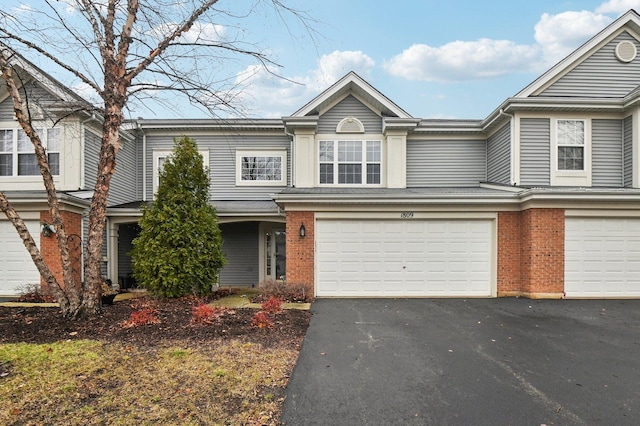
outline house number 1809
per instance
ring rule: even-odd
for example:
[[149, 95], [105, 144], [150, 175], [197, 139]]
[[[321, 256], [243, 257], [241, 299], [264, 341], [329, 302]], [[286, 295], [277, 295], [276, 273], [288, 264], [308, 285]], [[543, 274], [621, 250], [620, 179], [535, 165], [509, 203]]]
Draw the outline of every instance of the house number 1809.
[[401, 218], [404, 219], [413, 218], [414, 216], [414, 212], [401, 212]]

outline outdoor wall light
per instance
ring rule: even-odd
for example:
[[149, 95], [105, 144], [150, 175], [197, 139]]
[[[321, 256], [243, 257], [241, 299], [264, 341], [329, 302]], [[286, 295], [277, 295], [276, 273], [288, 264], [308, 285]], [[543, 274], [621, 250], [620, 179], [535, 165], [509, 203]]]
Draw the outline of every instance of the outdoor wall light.
[[305, 223], [302, 223], [299, 229], [299, 233], [300, 237], [304, 238], [306, 234], [306, 230], [304, 224]]
[[41, 232], [44, 237], [49, 237], [56, 232], [54, 225], [46, 222], [42, 222], [41, 227]]

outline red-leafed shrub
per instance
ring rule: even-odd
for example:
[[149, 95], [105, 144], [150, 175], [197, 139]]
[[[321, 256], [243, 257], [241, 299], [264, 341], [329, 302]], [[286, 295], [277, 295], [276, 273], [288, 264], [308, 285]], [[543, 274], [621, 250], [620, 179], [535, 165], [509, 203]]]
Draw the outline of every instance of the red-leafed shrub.
[[282, 305], [283, 301], [278, 298], [273, 296], [266, 301], [261, 304], [262, 308], [262, 312], [263, 311], [269, 314], [273, 314], [280, 313], [282, 310]]
[[273, 328], [274, 325], [273, 322], [267, 313], [263, 311], [258, 311], [254, 316], [251, 323], [252, 326], [263, 329], [264, 328]]
[[122, 324], [122, 328], [128, 328], [143, 325], [152, 324], [156, 324], [161, 323], [157, 315], [157, 311], [155, 309], [147, 307], [132, 312], [128, 320], [124, 321]]
[[192, 323], [207, 324], [211, 324], [225, 313], [226, 309], [219, 307], [213, 307], [207, 304], [201, 304], [192, 308]]

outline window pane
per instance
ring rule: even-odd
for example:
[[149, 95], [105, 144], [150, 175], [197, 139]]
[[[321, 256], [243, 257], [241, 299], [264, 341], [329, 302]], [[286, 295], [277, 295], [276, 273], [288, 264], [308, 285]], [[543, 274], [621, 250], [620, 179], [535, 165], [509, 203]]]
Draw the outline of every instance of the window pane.
[[47, 130], [47, 152], [59, 152], [61, 147], [61, 128], [51, 128]]
[[282, 180], [282, 158], [279, 156], [261, 156], [257, 157], [242, 157], [242, 168], [241, 172], [242, 180], [253, 181], [278, 181]]
[[38, 175], [39, 171], [37, 162], [35, 154], [18, 154], [18, 175], [24, 175], [26, 176], [31, 175]]
[[338, 141], [338, 162], [362, 162], [362, 142], [358, 141]]
[[13, 172], [13, 162], [12, 160], [13, 158], [11, 154], [0, 154], [0, 176], [12, 176]]
[[366, 162], [381, 162], [381, 145], [379, 141], [367, 141], [367, 157]]
[[338, 183], [343, 184], [362, 184], [362, 164], [338, 164]]
[[558, 120], [557, 125], [557, 141], [558, 145], [584, 145], [584, 122], [580, 120]]
[[320, 141], [319, 150], [319, 160], [323, 162], [334, 161], [334, 150], [332, 141]]
[[380, 184], [380, 164], [367, 164], [367, 184]]
[[558, 147], [558, 170], [584, 170], [584, 160], [583, 156], [584, 150], [582, 147]]
[[33, 152], [34, 150], [33, 145], [28, 137], [24, 131], [20, 129], [19, 131], [18, 129], [18, 151], [21, 152]]
[[60, 154], [58, 153], [49, 153], [48, 156], [48, 161], [50, 169], [51, 174], [54, 175], [59, 175], [60, 167], [60, 157], [59, 159]]
[[0, 152], [5, 152], [12, 153], [13, 149], [13, 131], [11, 130], [0, 130]]
[[320, 183], [323, 184], [333, 184], [334, 182], [334, 178], [333, 174], [334, 170], [334, 165], [332, 164], [320, 164]]

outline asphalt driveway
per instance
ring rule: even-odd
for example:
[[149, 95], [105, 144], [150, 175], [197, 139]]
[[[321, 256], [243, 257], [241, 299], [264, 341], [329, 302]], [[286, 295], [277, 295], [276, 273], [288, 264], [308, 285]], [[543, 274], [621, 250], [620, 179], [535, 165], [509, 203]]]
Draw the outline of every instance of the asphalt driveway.
[[313, 317], [296, 367], [288, 385], [282, 420], [286, 425], [432, 425], [634, 425], [640, 423], [640, 300], [567, 300], [539, 301], [518, 299], [321, 299], [312, 304]]

